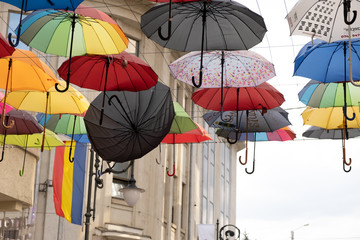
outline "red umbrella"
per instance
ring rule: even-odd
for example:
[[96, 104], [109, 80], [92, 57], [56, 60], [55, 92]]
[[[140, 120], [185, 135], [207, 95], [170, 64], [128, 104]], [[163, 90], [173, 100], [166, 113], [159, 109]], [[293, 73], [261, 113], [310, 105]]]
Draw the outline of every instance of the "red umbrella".
[[[265, 82], [255, 87], [229, 88], [224, 88], [223, 105], [223, 110], [226, 111], [252, 110], [259, 109], [271, 109], [280, 106], [285, 100], [283, 94], [273, 87], [273, 86], [266, 82]], [[206, 109], [210, 110], [221, 111], [221, 88], [209, 88], [207, 89], [199, 89], [194, 92], [192, 96], [192, 100], [198, 105]]]
[[162, 139], [161, 143], [175, 144], [182, 143], [198, 143], [209, 140], [212, 140], [211, 136], [209, 135], [203, 127], [196, 123], [197, 127], [197, 128], [181, 134], [175, 133], [167, 134], [163, 140]]
[[0, 34], [0, 57], [11, 56], [14, 51], [15, 51], [15, 48], [11, 46], [10, 45], [8, 41]]
[[[209, 140], [213, 140], [203, 127], [198, 124], [194, 122], [196, 124], [197, 128], [191, 130], [184, 133], [168, 133], [161, 142], [162, 143], [172, 144], [191, 143], [198, 143]], [[175, 147], [173, 150], [173, 157], [174, 161], [173, 166], [173, 172], [171, 175], [168, 170], [167, 172], [168, 176], [174, 176], [175, 172]]]
[[[96, 55], [76, 56], [71, 59], [71, 65], [72, 69], [70, 73], [72, 83], [83, 88], [104, 91], [104, 97], [106, 91], [131, 91], [135, 92], [149, 89], [157, 83], [158, 77], [149, 65], [136, 56], [123, 51], [121, 54], [113, 55]], [[62, 64], [58, 70], [59, 76], [66, 80], [68, 72], [69, 59]], [[102, 107], [104, 109], [104, 101]], [[100, 123], [103, 121], [100, 118]]]

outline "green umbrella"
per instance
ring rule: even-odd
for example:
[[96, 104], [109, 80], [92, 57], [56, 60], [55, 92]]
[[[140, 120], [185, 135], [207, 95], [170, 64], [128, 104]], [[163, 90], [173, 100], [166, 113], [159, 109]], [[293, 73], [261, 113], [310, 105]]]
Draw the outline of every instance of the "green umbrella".
[[74, 158], [71, 157], [73, 140], [75, 135], [82, 135], [87, 134], [87, 132], [84, 121], [83, 117], [71, 114], [58, 114], [48, 115], [46, 122], [45, 126], [45, 115], [44, 113], [38, 113], [36, 117], [39, 123], [49, 129], [55, 132], [55, 133], [59, 133], [67, 135], [71, 135], [71, 141], [69, 155], [69, 162], [73, 162]]
[[196, 124], [194, 122], [181, 106], [179, 103], [175, 102], [173, 102], [175, 112], [175, 116], [172, 123], [169, 133], [174, 133], [181, 134], [197, 128]]
[[[198, 127], [195, 123], [185, 111], [178, 102], [173, 102], [175, 114], [170, 130], [168, 134], [173, 134], [174, 139], [175, 138], [175, 134], [182, 134], [195, 129]], [[174, 146], [173, 153], [173, 172], [171, 175], [168, 170], [167, 172], [168, 176], [173, 176], [175, 173], [175, 148]], [[172, 141], [175, 142], [175, 141], [176, 140]]]

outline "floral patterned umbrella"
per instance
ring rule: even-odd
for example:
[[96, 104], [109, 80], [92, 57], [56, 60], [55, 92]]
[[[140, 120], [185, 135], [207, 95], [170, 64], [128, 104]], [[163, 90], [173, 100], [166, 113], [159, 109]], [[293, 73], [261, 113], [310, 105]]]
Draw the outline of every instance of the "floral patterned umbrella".
[[[276, 75], [275, 72], [274, 65], [262, 56], [252, 51], [242, 50], [237, 51], [214, 51], [204, 52], [203, 57], [202, 84], [201, 88], [239, 87], [254, 87], [272, 78]], [[194, 81], [199, 82], [199, 65], [201, 58], [201, 51], [193, 51], [181, 57], [169, 65], [170, 71], [175, 78], [188, 84], [192, 85], [192, 76], [194, 76]]]

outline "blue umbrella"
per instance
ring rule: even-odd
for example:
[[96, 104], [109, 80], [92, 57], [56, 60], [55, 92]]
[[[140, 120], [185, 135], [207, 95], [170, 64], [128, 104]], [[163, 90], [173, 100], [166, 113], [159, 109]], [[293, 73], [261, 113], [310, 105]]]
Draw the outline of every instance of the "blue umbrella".
[[[22, 22], [22, 16], [24, 11], [26, 12], [28, 11], [44, 9], [56, 9], [71, 10], [71, 11], [75, 10], [78, 6], [84, 0], [4, 0], [1, 2], [5, 2], [17, 7], [21, 9], [19, 25], [17, 31], [17, 36], [21, 35], [20, 34]], [[14, 47], [18, 46], [19, 42], [19, 37], [17, 38], [15, 43], [12, 42], [12, 35], [10, 32], [8, 35], [8, 40], [10, 44]]]
[[[300, 76], [305, 77], [325, 83], [334, 82], [350, 81], [349, 76], [349, 70], [346, 63], [349, 53], [349, 41], [338, 41], [330, 43], [320, 40], [314, 39], [313, 44], [311, 41], [304, 45], [296, 57], [294, 63], [294, 76]], [[351, 42], [351, 53], [353, 57], [352, 61], [353, 69], [353, 79], [356, 81], [360, 80], [360, 39], [353, 39]]]

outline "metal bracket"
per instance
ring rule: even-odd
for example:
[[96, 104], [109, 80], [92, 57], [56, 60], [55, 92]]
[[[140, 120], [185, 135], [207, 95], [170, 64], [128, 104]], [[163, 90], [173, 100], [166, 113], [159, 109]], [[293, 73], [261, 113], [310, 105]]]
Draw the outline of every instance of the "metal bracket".
[[53, 187], [53, 185], [52, 180], [47, 179], [44, 183], [39, 183], [39, 192], [47, 192], [47, 188], [49, 187]]

